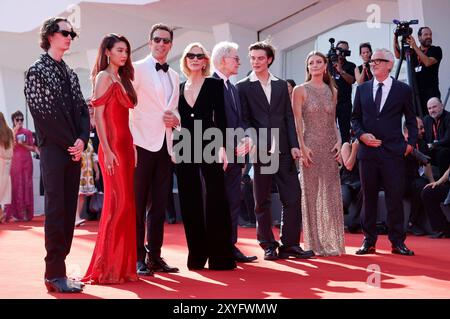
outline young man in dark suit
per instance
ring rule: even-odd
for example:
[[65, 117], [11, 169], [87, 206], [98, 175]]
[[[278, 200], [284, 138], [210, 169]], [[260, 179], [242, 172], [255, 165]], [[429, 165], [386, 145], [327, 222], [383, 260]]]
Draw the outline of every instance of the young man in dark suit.
[[[354, 110], [352, 116], [352, 125], [357, 137], [361, 141], [358, 156], [363, 195], [363, 201], [364, 213], [362, 217], [362, 225], [365, 238], [361, 248], [355, 253], [361, 255], [374, 253], [377, 239], [376, 223], [378, 191], [382, 185], [386, 195], [386, 203], [388, 214], [387, 220], [389, 232], [388, 237], [392, 244], [392, 253], [411, 256], [415, 254], [404, 243], [406, 236], [404, 225], [403, 199], [405, 174], [405, 157], [412, 151], [417, 139], [417, 125], [412, 103], [412, 91], [408, 85], [398, 81], [389, 76], [393, 67], [394, 57], [391, 51], [380, 49], [373, 53], [370, 64], [374, 78], [357, 87], [354, 103]], [[406, 142], [402, 132], [402, 119], [404, 115], [408, 132], [408, 139]]]
[[[274, 76], [268, 70], [274, 59], [274, 48], [266, 42], [257, 42], [249, 47], [250, 60], [253, 71], [250, 75], [237, 83], [243, 114], [243, 120], [246, 127], [257, 129], [256, 143], [257, 147], [257, 154], [254, 166], [254, 180], [255, 212], [257, 219], [257, 239], [264, 252], [264, 259], [269, 260], [292, 257], [301, 258], [310, 258], [315, 254], [311, 251], [303, 251], [299, 244], [301, 229], [301, 191], [295, 161], [300, 158], [300, 152], [292, 109], [286, 82]], [[275, 239], [272, 230], [271, 205], [270, 194], [273, 177], [278, 187], [283, 207], [280, 239], [282, 244], [277, 253], [279, 245]], [[278, 168], [272, 174], [266, 165], [278, 164]], [[265, 161], [266, 156], [270, 156], [270, 162]], [[274, 138], [278, 131], [278, 139]]]

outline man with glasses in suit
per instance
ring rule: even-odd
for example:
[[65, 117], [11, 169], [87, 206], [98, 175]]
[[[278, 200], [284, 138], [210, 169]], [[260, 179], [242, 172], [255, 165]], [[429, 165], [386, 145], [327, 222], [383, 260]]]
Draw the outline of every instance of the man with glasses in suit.
[[[156, 24], [151, 27], [149, 38], [149, 46], [151, 53], [144, 59], [134, 63], [135, 77], [133, 84], [137, 93], [138, 103], [135, 108], [131, 110], [130, 125], [133, 138], [137, 151], [137, 164], [134, 183], [136, 206], [137, 238], [137, 275], [152, 276], [155, 271], [166, 272], [179, 272], [178, 268], [169, 266], [161, 256], [161, 249], [163, 241], [165, 214], [172, 175], [171, 165], [172, 145], [172, 130], [180, 124], [178, 110], [179, 88], [179, 75], [169, 67], [166, 60], [172, 46], [173, 36], [173, 31], [169, 26], [162, 24]], [[143, 244], [147, 233], [147, 245]]]
[[[363, 205], [362, 226], [365, 237], [361, 248], [356, 251], [356, 255], [374, 254], [376, 249], [377, 233], [376, 225], [378, 194], [381, 185], [386, 195], [388, 238], [392, 245], [392, 253], [411, 257], [415, 253], [405, 245], [406, 233], [404, 227], [403, 197], [404, 193], [405, 169], [405, 157], [414, 150], [412, 145], [416, 145], [418, 131], [416, 119], [412, 104], [412, 90], [408, 85], [394, 79], [389, 75], [393, 67], [394, 61], [393, 53], [385, 49], [378, 49], [374, 53], [369, 64], [374, 78], [358, 86], [354, 101], [354, 108], [352, 116], [352, 127], [360, 143], [358, 154], [359, 165], [363, 196]], [[408, 138], [405, 142], [402, 127], [402, 119], [404, 115], [408, 133]]]
[[[246, 129], [242, 119], [242, 114], [241, 107], [237, 90], [234, 85], [230, 82], [230, 77], [237, 74], [240, 64], [240, 60], [238, 54], [238, 44], [231, 42], [224, 41], [216, 44], [212, 51], [212, 59], [215, 70], [213, 77], [224, 80], [225, 113], [227, 124], [227, 128], [240, 129]], [[241, 185], [242, 169], [245, 163], [238, 163], [238, 158], [246, 155], [249, 151], [252, 144], [250, 137], [245, 137], [238, 142], [236, 136], [231, 136], [226, 139], [226, 148], [229, 154], [231, 149], [233, 154], [233, 159], [227, 166], [225, 173], [225, 186], [231, 214], [232, 228], [233, 254], [236, 262], [240, 262], [244, 263], [256, 260], [257, 256], [245, 256], [236, 246], [238, 234], [238, 223], [241, 207]]]

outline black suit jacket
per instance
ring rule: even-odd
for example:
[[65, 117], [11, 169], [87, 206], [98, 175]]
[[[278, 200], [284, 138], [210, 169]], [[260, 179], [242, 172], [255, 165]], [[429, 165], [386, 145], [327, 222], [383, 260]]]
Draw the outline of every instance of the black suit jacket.
[[[212, 77], [216, 78], [222, 81], [223, 85], [224, 97], [224, 105], [226, 120], [226, 127], [235, 129], [239, 128], [246, 129], [242, 116], [242, 109], [240, 101], [239, 94], [235, 86], [230, 83], [229, 89], [227, 89], [223, 80], [217, 73], [214, 73]], [[237, 137], [226, 137], [226, 147], [233, 149], [238, 145], [238, 141]], [[232, 101], [229, 94], [227, 94], [228, 90], [231, 90], [235, 98], [236, 106], [236, 110]]]
[[[414, 146], [417, 140], [417, 126], [416, 117], [413, 111], [412, 100], [412, 90], [408, 85], [394, 79], [393, 80], [392, 86], [381, 112], [377, 114], [373, 93], [373, 79], [358, 86], [356, 92], [354, 102], [354, 108], [352, 116], [352, 127], [358, 140], [363, 133], [370, 133], [383, 142], [379, 148], [368, 147], [362, 142], [358, 152], [358, 159], [370, 159], [375, 158], [381, 155], [384, 158], [403, 156], [406, 149], [407, 144]], [[402, 133], [402, 116], [405, 115], [406, 126], [408, 130], [408, 142], [406, 142]]]
[[[239, 93], [242, 109], [243, 121], [246, 128], [256, 128], [258, 138], [265, 138], [268, 151], [271, 147], [271, 129], [275, 128], [279, 129], [279, 141], [277, 141], [280, 153], [290, 153], [291, 148], [299, 148], [292, 108], [286, 81], [280, 79], [277, 81], [271, 81], [271, 100], [269, 104], [259, 81], [251, 82], [248, 76], [237, 83], [236, 87]], [[259, 136], [258, 128], [268, 128], [268, 133], [267, 137]]]
[[[435, 146], [450, 148], [450, 112], [444, 110], [439, 120], [439, 126], [437, 130], [437, 136], [438, 134], [437, 140], [438, 140], [435, 144]], [[428, 115], [423, 120], [425, 132], [425, 138], [424, 138], [427, 143], [433, 143], [435, 139], [433, 128], [434, 119]]]

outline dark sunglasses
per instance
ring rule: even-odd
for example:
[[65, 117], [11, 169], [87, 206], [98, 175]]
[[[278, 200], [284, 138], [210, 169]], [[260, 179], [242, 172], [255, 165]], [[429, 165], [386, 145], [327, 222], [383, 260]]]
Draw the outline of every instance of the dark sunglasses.
[[173, 41], [169, 38], [154, 37], [152, 40], [156, 43], [160, 43], [162, 40], [164, 44], [168, 44], [172, 42]]
[[71, 36], [72, 40], [77, 36], [77, 33], [73, 31], [61, 30], [60, 30], [55, 33], [59, 33], [61, 34], [65, 37]]
[[187, 53], [186, 56], [188, 59], [193, 60], [196, 56], [198, 60], [201, 60], [205, 58], [206, 57], [205, 54], [202, 53], [202, 54]]
[[374, 60], [369, 60], [369, 63], [374, 63], [372, 64], [378, 65], [382, 62], [390, 62], [389, 60], [385, 59], [372, 59]]
[[19, 122], [23, 122], [25, 120], [22, 118], [15, 118], [15, 121]]

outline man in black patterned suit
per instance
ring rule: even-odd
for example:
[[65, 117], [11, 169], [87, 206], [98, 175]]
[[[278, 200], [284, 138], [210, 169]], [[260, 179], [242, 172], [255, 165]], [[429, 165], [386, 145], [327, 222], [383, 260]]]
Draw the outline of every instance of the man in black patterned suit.
[[73, 237], [81, 168], [80, 159], [89, 137], [89, 116], [87, 106], [81, 92], [77, 75], [65, 63], [62, 59], [64, 54], [69, 48], [76, 35], [70, 23], [64, 18], [50, 18], [44, 22], [40, 32], [40, 46], [45, 52], [29, 69], [26, 76], [24, 92], [28, 106], [33, 117], [39, 141], [41, 170], [45, 191], [45, 246], [47, 253], [46, 257], [45, 284], [49, 292], [73, 293], [82, 291], [83, 283], [66, 278], [65, 258], [69, 254]]

